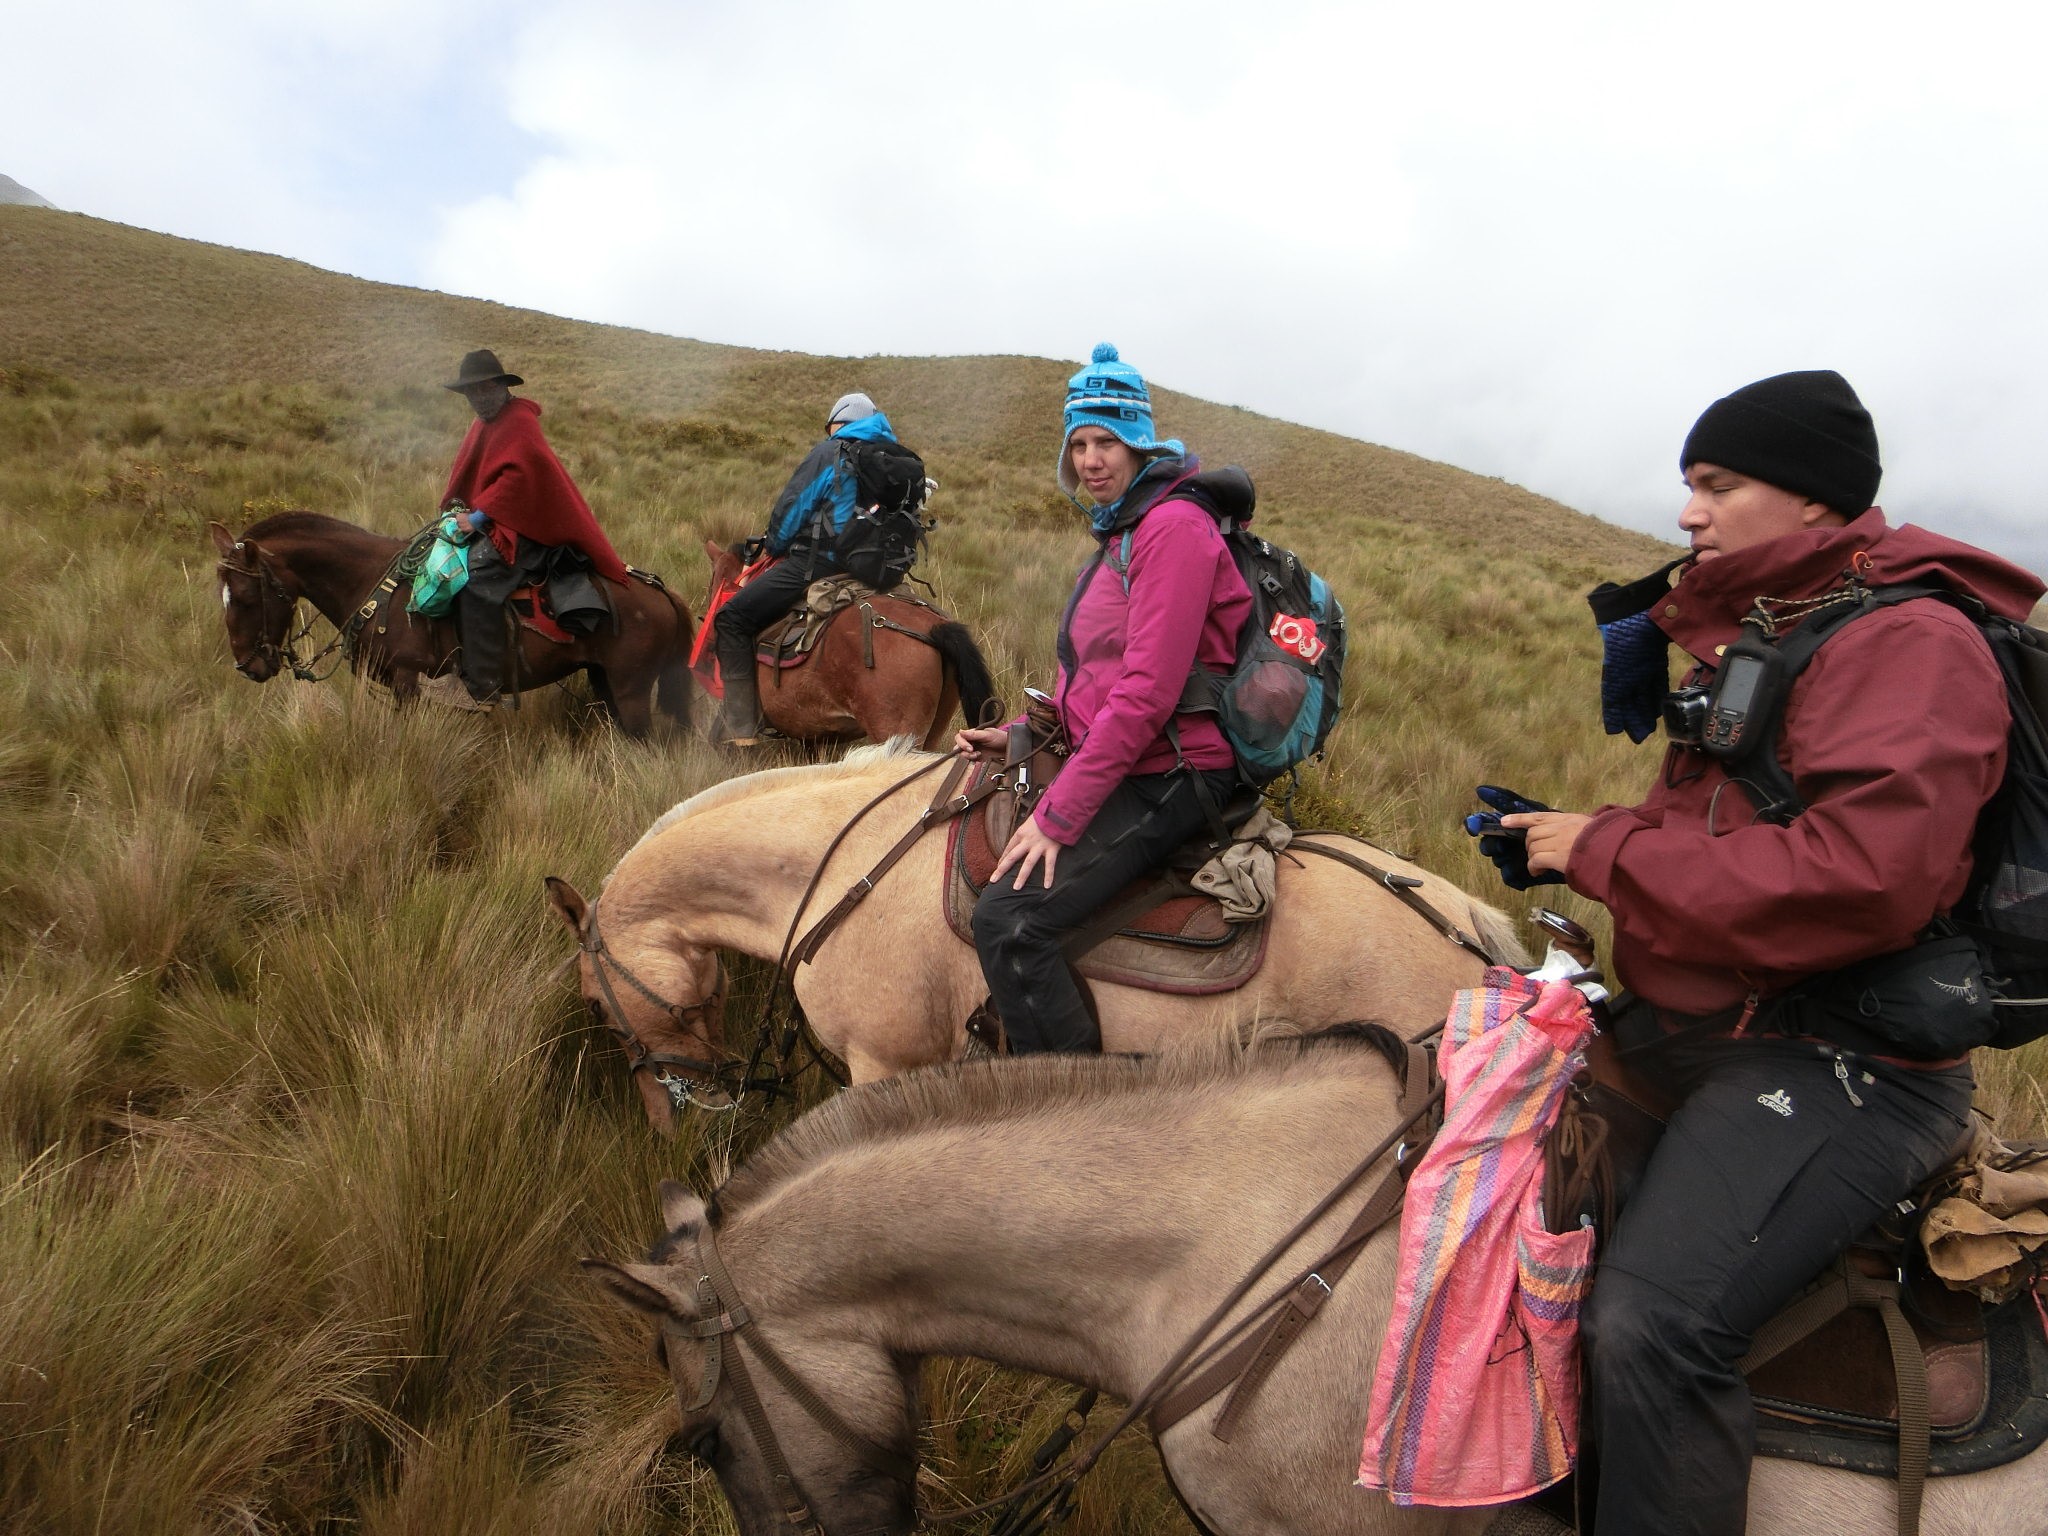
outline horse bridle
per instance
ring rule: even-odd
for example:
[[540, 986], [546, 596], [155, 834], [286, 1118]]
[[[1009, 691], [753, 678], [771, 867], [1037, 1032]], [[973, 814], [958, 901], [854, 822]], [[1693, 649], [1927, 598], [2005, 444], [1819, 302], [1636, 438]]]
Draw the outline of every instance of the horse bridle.
[[[1432, 1135], [1446, 1092], [1428, 1051], [1415, 1042], [1397, 1042], [1405, 1049], [1399, 1122], [1256, 1262], [1128, 1404], [1121, 1417], [1069, 1463], [1061, 1465], [1067, 1449], [1084, 1429], [1097, 1392], [1084, 1389], [1055, 1431], [1031, 1455], [1037, 1472], [1000, 1498], [921, 1521], [927, 1526], [950, 1525], [996, 1512], [996, 1536], [1039, 1536], [1071, 1515], [1074, 1488], [1125, 1429], [1150, 1416], [1156, 1435], [1243, 1378], [1253, 1391], [1372, 1236], [1398, 1215], [1412, 1156]], [[733, 1394], [770, 1476], [787, 1525], [800, 1536], [829, 1536], [798, 1484], [763, 1406], [740, 1346], [745, 1343], [808, 1416], [859, 1460], [909, 1490], [915, 1512], [916, 1460], [874, 1442], [854, 1428], [761, 1336], [718, 1251], [709, 1220], [695, 1230], [697, 1318], [686, 1320], [664, 1308], [660, 1354], [684, 1418], [711, 1405], [724, 1376], [731, 1376]], [[1335, 1245], [1224, 1327], [1262, 1278], [1391, 1150], [1396, 1160]], [[704, 1348], [701, 1370], [691, 1397], [668, 1340], [694, 1338]], [[1224, 1411], [1234, 1416], [1236, 1392]]]
[[[913, 1458], [880, 1445], [853, 1428], [757, 1331], [754, 1317], [740, 1297], [719, 1255], [709, 1223], [696, 1232], [698, 1319], [687, 1322], [668, 1311], [663, 1315], [664, 1359], [684, 1416], [704, 1409], [715, 1398], [723, 1376], [730, 1376], [734, 1395], [768, 1471], [786, 1524], [804, 1536], [827, 1536], [826, 1530], [803, 1494], [763, 1406], [740, 1345], [745, 1343], [806, 1414], [865, 1465], [900, 1484], [914, 1498], [917, 1470]], [[666, 1343], [671, 1334], [696, 1339], [703, 1347], [703, 1362], [694, 1397], [685, 1400], [685, 1383]], [[724, 1348], [729, 1335], [734, 1347]]]
[[[260, 548], [252, 550], [245, 541], [237, 540], [233, 549], [250, 561], [242, 566], [224, 558], [215, 563], [218, 574], [247, 577], [258, 581], [258, 639], [253, 649], [254, 656], [269, 661], [275, 673], [289, 667], [295, 678], [304, 681], [322, 681], [311, 669], [341, 645], [341, 635], [309, 659], [301, 659], [297, 647], [311, 632], [313, 620], [310, 616], [294, 635], [290, 625], [300, 599], [288, 590], [263, 557]], [[286, 637], [281, 644], [267, 640], [267, 620], [272, 598], [284, 604], [287, 616], [284, 628]], [[246, 672], [246, 663], [236, 662], [236, 670]]]
[[596, 1006], [601, 1024], [620, 1042], [632, 1072], [649, 1071], [666, 1092], [677, 1114], [691, 1101], [692, 1078], [677, 1076], [672, 1069], [697, 1075], [700, 1082], [724, 1087], [724, 1079], [742, 1062], [737, 1058], [713, 1059], [651, 1049], [630, 1026], [609, 978], [613, 972], [680, 1026], [693, 1026], [708, 1039], [707, 1017], [712, 1009], [723, 1004], [728, 980], [722, 962], [714, 957], [715, 977], [713, 986], [701, 1001], [687, 1005], [669, 1002], [652, 989], [607, 948], [598, 926], [597, 901], [588, 904], [578, 937], [579, 949], [589, 958], [603, 998]]

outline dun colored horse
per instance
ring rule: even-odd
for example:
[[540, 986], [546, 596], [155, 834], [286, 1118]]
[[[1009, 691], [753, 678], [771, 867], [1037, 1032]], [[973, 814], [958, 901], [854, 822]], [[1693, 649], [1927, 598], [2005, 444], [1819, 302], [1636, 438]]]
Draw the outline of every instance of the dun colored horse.
[[[389, 687], [401, 705], [417, 698], [420, 678], [440, 676], [451, 668], [458, 643], [453, 622], [427, 620], [405, 612], [409, 590], [403, 582], [381, 596], [374, 612], [357, 621], [406, 543], [321, 514], [296, 510], [264, 518], [236, 538], [219, 522], [208, 525], [218, 558], [224, 618], [237, 671], [258, 683], [289, 667], [307, 676], [290, 629], [302, 598], [351, 640], [342, 647], [355, 671]], [[658, 687], [661, 710], [683, 725], [689, 722], [691, 685], [687, 661], [693, 626], [686, 606], [662, 588], [638, 581], [619, 585], [598, 577], [615, 610], [616, 622], [562, 644], [520, 628], [515, 660], [517, 688], [533, 689], [583, 671], [603, 709], [630, 735], [643, 736], [651, 724], [651, 697]]]
[[[662, 1186], [666, 1237], [646, 1265], [587, 1264], [625, 1303], [658, 1319], [682, 1414], [680, 1439], [716, 1472], [743, 1536], [797, 1536], [790, 1510], [807, 1505], [812, 1534], [905, 1533], [913, 1528], [919, 1365], [926, 1356], [970, 1356], [1063, 1379], [1129, 1401], [1142, 1391], [1241, 1277], [1398, 1123], [1396, 1081], [1383, 1056], [1354, 1039], [1272, 1043], [1245, 1053], [1194, 1049], [1143, 1062], [1072, 1058], [965, 1064], [839, 1095], [793, 1124], [718, 1192], [716, 1217], [679, 1185]], [[1249, 1403], [1227, 1441], [1211, 1433], [1220, 1399], [1174, 1423], [1157, 1442], [1164, 1469], [1203, 1531], [1222, 1536], [1478, 1536], [1500, 1511], [1401, 1508], [1354, 1486], [1374, 1365], [1392, 1301], [1397, 1235], [1383, 1226]], [[1890, 1536], [1897, 1488], [1890, 1480], [1788, 1461], [1758, 1460], [1749, 1492], [1752, 1536]], [[1924, 1536], [2041, 1536], [2048, 1531], [2048, 1451], [1998, 1468], [1928, 1481], [1920, 1528]], [[1335, 1241], [1379, 1180], [1377, 1171], [1331, 1209], [1234, 1317], [1276, 1290]]]
[[[1000, 708], [986, 664], [967, 627], [927, 604], [878, 594], [836, 616], [804, 663], [786, 670], [757, 665], [757, 686], [763, 718], [781, 735], [800, 742], [863, 736], [876, 744], [906, 735], [935, 751], [949, 743], [956, 707], [969, 724], [978, 724]], [[739, 575], [739, 556], [708, 539], [712, 593]]]
[[[777, 961], [826, 850], [862, 807], [931, 758], [895, 745], [854, 750], [839, 763], [772, 769], [722, 782], [664, 814], [619, 863], [590, 907], [566, 881], [548, 879], [549, 900], [580, 941], [580, 983], [585, 1000], [625, 1035], [647, 1112], [657, 1131], [671, 1133], [683, 1082], [640, 1050], [695, 1064], [721, 1050], [719, 950]], [[1282, 1019], [1307, 1029], [1365, 1016], [1412, 1033], [1440, 1019], [1453, 991], [1477, 983], [1484, 962], [1442, 936], [1389, 889], [1327, 859], [1282, 860], [1264, 963], [1239, 990], [1204, 996], [1173, 995], [1099, 981], [1092, 984], [1105, 1050], [1146, 1052], [1205, 1030]], [[946, 836], [934, 831], [915, 844], [794, 977], [794, 991], [819, 1042], [842, 1060], [855, 1084], [950, 1060], [966, 1049], [965, 1021], [987, 993], [975, 950], [953, 934], [939, 908]], [[930, 777], [885, 800], [846, 833], [804, 914], [806, 929], [906, 831], [927, 803]], [[1372, 859], [1421, 882], [1420, 896], [1495, 953], [1520, 958], [1508, 919], [1435, 875], [1375, 850]]]

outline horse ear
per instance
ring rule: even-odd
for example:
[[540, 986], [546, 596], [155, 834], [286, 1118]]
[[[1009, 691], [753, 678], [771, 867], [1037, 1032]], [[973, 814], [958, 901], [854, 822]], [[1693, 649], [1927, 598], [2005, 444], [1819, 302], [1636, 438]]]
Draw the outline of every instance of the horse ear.
[[636, 1311], [657, 1316], [692, 1315], [686, 1310], [679, 1312], [674, 1298], [667, 1288], [665, 1273], [660, 1267], [645, 1264], [621, 1265], [598, 1259], [585, 1258], [579, 1261], [582, 1268], [624, 1305]]
[[206, 525], [213, 544], [222, 559], [230, 559], [234, 557], [236, 541], [228, 528], [218, 521], [212, 521]]
[[663, 1180], [659, 1187], [662, 1216], [668, 1232], [671, 1236], [701, 1228], [706, 1220], [707, 1212], [704, 1202], [684, 1185], [672, 1180]]
[[707, 556], [715, 563], [728, 552], [715, 540], [706, 537], [704, 543]]
[[580, 938], [583, 931], [587, 909], [585, 901], [571, 884], [557, 876], [550, 875], [543, 877], [549, 904], [573, 934]]

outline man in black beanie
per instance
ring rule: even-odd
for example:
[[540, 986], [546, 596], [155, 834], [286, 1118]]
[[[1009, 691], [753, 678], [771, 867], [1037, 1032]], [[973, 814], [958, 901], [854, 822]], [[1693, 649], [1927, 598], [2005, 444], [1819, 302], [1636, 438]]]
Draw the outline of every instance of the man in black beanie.
[[[1540, 810], [1504, 815], [1486, 847], [1511, 885], [1560, 878], [1613, 915], [1613, 971], [1631, 995], [1609, 1031], [1621, 1052], [1672, 1095], [1677, 1107], [1603, 1259], [1583, 1320], [1598, 1532], [1731, 1536], [1744, 1530], [1755, 1417], [1740, 1362], [1757, 1330], [1871, 1224], [1946, 1162], [1965, 1127], [1974, 1084], [1966, 1047], [1932, 1053], [1841, 1024], [1834, 1003], [1863, 995], [1841, 972], [1880, 955], [1899, 974], [1983, 1002], [1973, 949], [1926, 937], [1964, 892], [1976, 817], [2003, 779], [2009, 716], [2003, 679], [1976, 624], [1939, 597], [1882, 605], [1835, 630], [1796, 678], [1779, 713], [1779, 753], [1805, 806], [1788, 820], [1763, 820], [1741, 763], [1677, 739], [1643, 803], [1578, 814]], [[1891, 528], [1873, 503], [1881, 472], [1875, 430], [1855, 392], [1833, 371], [1765, 378], [1714, 402], [1691, 429], [1680, 458], [1689, 497], [1679, 519], [1693, 546], [1676, 584], [1648, 602], [1648, 621], [1695, 660], [1688, 683], [1710, 682], [1725, 650], [1766, 617], [1780, 634], [1843, 601], [1853, 586], [1936, 585], [2023, 620], [2044, 591], [2038, 578], [1988, 553], [1907, 524]], [[1872, 1518], [1890, 1519], [1890, 1490], [1874, 1483]], [[1488, 803], [1513, 812], [1511, 792], [1489, 789]]]

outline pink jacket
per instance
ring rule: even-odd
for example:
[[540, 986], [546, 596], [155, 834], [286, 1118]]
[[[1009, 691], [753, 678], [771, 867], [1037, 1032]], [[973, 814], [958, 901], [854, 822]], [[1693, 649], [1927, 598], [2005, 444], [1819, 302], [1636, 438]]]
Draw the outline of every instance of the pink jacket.
[[[1660, 1008], [1700, 1015], [1739, 1005], [1753, 988], [1767, 998], [1805, 977], [1904, 947], [1962, 895], [1976, 814], [2002, 780], [2009, 719], [2003, 684], [1988, 647], [1968, 618], [1933, 599], [1907, 602], [1858, 619], [1828, 641], [1797, 680], [1786, 706], [1779, 750], [1809, 808], [1789, 826], [1751, 822], [1752, 804], [1712, 757], [1674, 745], [1654, 786], [1639, 806], [1601, 808], [1577, 839], [1566, 873], [1572, 889], [1607, 906], [1614, 919], [1614, 963], [1621, 982]], [[1797, 532], [1694, 565], [1651, 611], [1658, 626], [1703, 665], [1734, 639], [1755, 595], [1798, 599], [1832, 590], [1860, 548], [1872, 556], [1872, 584], [1930, 581], [1979, 597], [1995, 612], [2024, 619], [2043, 591], [2041, 581], [1996, 556], [1910, 525], [1890, 529], [1875, 508], [1843, 527]]]
[[[1033, 812], [1043, 832], [1065, 846], [1076, 842], [1114, 787], [1129, 775], [1165, 772], [1176, 766], [1176, 755], [1164, 732], [1194, 662], [1222, 671], [1230, 665], [1252, 600], [1212, 516], [1194, 502], [1168, 499], [1155, 505], [1139, 520], [1132, 535], [1128, 595], [1109, 556], [1123, 536], [1113, 533], [1081, 575], [1061, 629], [1071, 638], [1072, 653], [1062, 655], [1056, 698], [1073, 754]], [[1198, 768], [1229, 768], [1235, 757], [1211, 714], [1179, 715], [1179, 734], [1187, 763]]]

